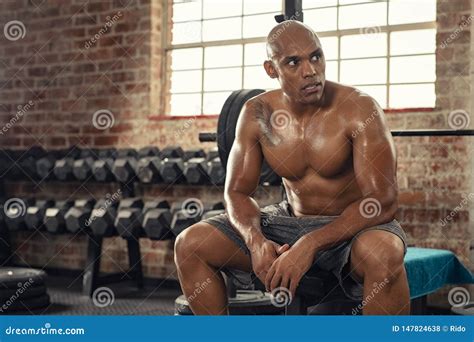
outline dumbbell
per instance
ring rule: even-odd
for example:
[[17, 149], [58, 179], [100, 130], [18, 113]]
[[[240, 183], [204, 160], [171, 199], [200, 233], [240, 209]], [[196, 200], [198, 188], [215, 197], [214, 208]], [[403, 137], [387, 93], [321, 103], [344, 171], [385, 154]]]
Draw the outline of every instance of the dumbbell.
[[192, 158], [188, 160], [185, 164], [184, 175], [187, 183], [194, 185], [200, 185], [209, 183], [210, 177], [208, 171], [209, 167], [206, 158], [198, 157], [200, 158]]
[[177, 183], [182, 183], [186, 180], [184, 172], [185, 170], [185, 162], [192, 158], [205, 157], [205, 152], [201, 149], [194, 150], [190, 150], [185, 152], [178, 146], [173, 146], [166, 148], [162, 152], [163, 163], [161, 164], [160, 173], [164, 183], [170, 184]]
[[163, 240], [167, 239], [171, 237], [171, 226], [172, 216], [170, 208], [169, 203], [164, 200], [157, 205], [155, 207], [143, 212], [142, 226], [147, 237], [153, 240]]
[[137, 151], [133, 149], [129, 149], [119, 150], [118, 154], [118, 158], [113, 163], [112, 171], [117, 181], [124, 183], [128, 183], [136, 176], [138, 160], [141, 158], [156, 156], [159, 156], [159, 150], [155, 147], [145, 147]]
[[96, 236], [109, 237], [117, 235], [117, 232], [115, 228], [115, 221], [117, 214], [117, 208], [118, 204], [117, 201], [113, 201], [110, 199], [100, 199], [96, 204], [87, 222], [86, 221], [86, 226], [89, 226], [92, 232]]
[[144, 204], [142, 198], [129, 198], [123, 199], [120, 203], [115, 221], [115, 226], [117, 231], [119, 235], [125, 238], [136, 237], [140, 235], [141, 224], [140, 219], [140, 215], [142, 211]]
[[7, 177], [12, 180], [32, 179], [39, 180], [39, 175], [37, 174], [36, 165], [37, 160], [43, 157], [47, 154], [43, 148], [39, 146], [33, 146], [27, 150], [13, 150], [8, 152], [11, 165], [9, 169]]
[[92, 173], [95, 180], [99, 182], [107, 182], [115, 180], [112, 170], [114, 162], [117, 157], [118, 152], [114, 149], [110, 149], [109, 155], [106, 157], [102, 157], [99, 159], [94, 161], [92, 167]]
[[49, 180], [54, 178], [54, 173], [53, 171], [55, 163], [58, 160], [64, 158], [72, 153], [73, 156], [75, 152], [71, 152], [71, 150], [78, 150], [74, 147], [69, 149], [63, 149], [48, 151], [46, 155], [36, 161], [36, 170], [38, 177], [42, 180]]
[[80, 181], [84, 181], [92, 177], [94, 163], [96, 160], [107, 159], [114, 155], [115, 151], [114, 149], [103, 149], [99, 150], [92, 150], [94, 153], [84, 158], [80, 158], [74, 161], [73, 166], [73, 174], [76, 179]]
[[217, 157], [207, 162], [207, 170], [210, 180], [211, 183], [215, 185], [223, 185], [225, 182], [226, 171], [223, 166], [221, 162], [219, 157]]
[[66, 228], [65, 215], [70, 208], [74, 205], [74, 200], [59, 200], [61, 201], [56, 201], [54, 206], [47, 208], [44, 217], [44, 224], [48, 232], [55, 234], [60, 234], [66, 232]]
[[[161, 156], [160, 152], [156, 147], [154, 148], [149, 147], [140, 150], [139, 152], [142, 156], [145, 155], [149, 155], [139, 159], [137, 166], [137, 176], [141, 182], [146, 184], [155, 183], [161, 183], [163, 180], [160, 174], [161, 160]], [[154, 149], [151, 152], [150, 149]]]
[[204, 213], [202, 216], [201, 220], [205, 220], [212, 217], [225, 213], [225, 210], [223, 209], [213, 209], [215, 210], [210, 210]]
[[198, 200], [189, 200], [182, 202], [177, 202], [173, 203], [171, 210], [173, 216], [171, 224], [172, 232], [176, 237], [183, 231], [190, 226], [200, 221], [202, 218], [203, 213], [212, 210], [220, 210], [224, 209], [224, 204], [221, 202], [217, 202], [213, 204], [208, 204], [204, 205]]
[[[79, 148], [75, 147], [70, 149], [67, 155], [60, 159], [56, 160], [54, 164], [53, 171], [55, 178], [60, 181], [64, 181], [73, 180], [74, 177], [72, 172], [73, 168], [73, 164], [75, 160], [81, 157], [86, 157]], [[84, 153], [87, 154], [87, 152]]]
[[85, 231], [87, 227], [86, 223], [90, 216], [95, 203], [95, 199], [79, 199], [75, 201], [73, 206], [66, 212], [65, 217], [66, 230], [71, 233], [75, 234], [81, 231]]
[[9, 231], [20, 231], [26, 229], [25, 218], [26, 211], [29, 206], [34, 204], [34, 199], [29, 198], [23, 199], [13, 198], [8, 200], [4, 202], [3, 215], [4, 221]]
[[54, 201], [49, 199], [37, 199], [34, 204], [28, 207], [26, 212], [25, 219], [26, 228], [29, 230], [44, 230], [44, 226], [43, 221], [46, 210], [54, 205]]
[[218, 147], [215, 147], [211, 149], [207, 152], [207, 160], [210, 161], [214, 159], [219, 157], [219, 154]]

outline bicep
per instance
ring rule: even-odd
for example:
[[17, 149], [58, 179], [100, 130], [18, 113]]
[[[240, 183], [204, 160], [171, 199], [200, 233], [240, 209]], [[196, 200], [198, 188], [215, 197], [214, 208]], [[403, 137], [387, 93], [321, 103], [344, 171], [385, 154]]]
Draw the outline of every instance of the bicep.
[[[353, 156], [355, 177], [360, 188], [364, 196], [374, 193], [397, 193], [396, 166], [396, 152], [392, 136], [387, 126], [382, 109], [375, 105], [371, 110], [368, 115], [362, 115], [357, 125], [356, 136], [352, 135]], [[362, 125], [364, 128], [360, 129]]]
[[262, 152], [258, 138], [258, 126], [254, 118], [253, 107], [245, 105], [237, 123], [235, 139], [230, 152], [226, 172], [226, 192], [230, 191], [234, 191], [250, 195], [254, 192], [258, 185], [262, 161]]

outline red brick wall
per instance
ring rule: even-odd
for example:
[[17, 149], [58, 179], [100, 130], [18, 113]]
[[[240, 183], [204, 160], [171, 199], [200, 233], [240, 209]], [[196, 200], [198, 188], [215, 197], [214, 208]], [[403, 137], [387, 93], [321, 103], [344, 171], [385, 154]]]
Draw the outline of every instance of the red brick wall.
[[[163, 76], [162, 18], [167, 16], [161, 2], [141, 0], [92, 1], [84, 6], [82, 1], [67, 0], [61, 1], [46, 0], [42, 2], [22, 0], [0, 2], [0, 22], [3, 26], [11, 20], [20, 20], [26, 27], [26, 37], [12, 42], [0, 34], [0, 123], [6, 123], [14, 117], [18, 106], [33, 101], [34, 105], [0, 140], [3, 147], [26, 147], [39, 143], [47, 148], [68, 146], [72, 144], [99, 146], [140, 147], [151, 143], [160, 147], [177, 143], [188, 149], [199, 144], [197, 137], [199, 131], [215, 131], [216, 118], [194, 119], [188, 128], [185, 119], [163, 120], [161, 116], [165, 107], [161, 90], [165, 88]], [[451, 249], [472, 268], [469, 251], [474, 228], [473, 202], [468, 202], [447, 226], [440, 221], [462, 202], [462, 196], [474, 191], [472, 176], [472, 138], [395, 138], [398, 152], [398, 178], [400, 190], [400, 210], [398, 216], [409, 237], [411, 245]], [[472, 24], [463, 24], [472, 13], [471, 0], [438, 0], [436, 108], [432, 111], [389, 112], [387, 116], [390, 129], [449, 128], [448, 114], [456, 109], [473, 113], [473, 70], [469, 54], [474, 48], [470, 33]], [[85, 259], [85, 242], [83, 238], [55, 237], [47, 235], [22, 233], [14, 237], [17, 263], [74, 268], [83, 268]], [[154, 277], [174, 276], [170, 243], [141, 240], [146, 275]], [[106, 271], [117, 271], [127, 265], [123, 240], [118, 238], [107, 241], [105, 258], [102, 269]], [[35, 191], [39, 196], [54, 193], [56, 197], [68, 197], [77, 184], [55, 186], [42, 183]], [[112, 111], [115, 124], [109, 129], [99, 130], [92, 125], [93, 113], [101, 109]], [[157, 187], [139, 190], [147, 197], [163, 196], [168, 198], [189, 196], [189, 190], [178, 188], [163, 195]], [[119, 10], [121, 15], [89, 49], [84, 46]], [[31, 185], [13, 184], [8, 187], [8, 195], [30, 194]], [[214, 200], [221, 196], [221, 189], [199, 189], [193, 194]], [[278, 197], [278, 191], [274, 189], [271, 196], [261, 195], [268, 202]], [[95, 187], [93, 193], [99, 196], [107, 190]], [[87, 194], [83, 187], [73, 195]], [[201, 144], [207, 149], [214, 144]]]

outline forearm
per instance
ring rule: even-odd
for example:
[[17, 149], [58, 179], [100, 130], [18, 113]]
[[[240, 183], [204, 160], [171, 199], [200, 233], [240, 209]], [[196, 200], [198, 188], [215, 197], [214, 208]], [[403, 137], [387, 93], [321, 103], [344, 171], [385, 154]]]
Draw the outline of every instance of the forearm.
[[[348, 206], [338, 218], [321, 228], [313, 231], [307, 234], [302, 238], [311, 250], [315, 252], [328, 249], [342, 242], [350, 239], [363, 229], [385, 223], [393, 220], [395, 214], [398, 206], [396, 195], [382, 194], [372, 194], [352, 203]], [[368, 203], [376, 204], [372, 206]], [[375, 209], [372, 212], [371, 208]]]
[[248, 248], [251, 250], [260, 244], [265, 238], [261, 232], [260, 223], [260, 209], [256, 201], [248, 195], [234, 191], [225, 193], [225, 199], [226, 207], [229, 219], [232, 225], [243, 238]]

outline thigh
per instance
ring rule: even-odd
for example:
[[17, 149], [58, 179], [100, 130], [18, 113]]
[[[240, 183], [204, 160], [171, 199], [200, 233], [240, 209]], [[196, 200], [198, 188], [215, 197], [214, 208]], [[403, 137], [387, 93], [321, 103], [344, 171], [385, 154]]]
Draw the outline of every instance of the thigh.
[[178, 253], [182, 253], [186, 256], [196, 256], [211, 266], [217, 268], [233, 268], [248, 272], [252, 271], [251, 258], [240, 248], [238, 244], [216, 227], [208, 223], [200, 222], [190, 227], [180, 234], [177, 241], [176, 249]]

